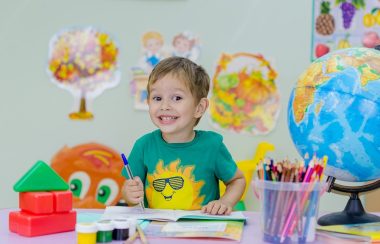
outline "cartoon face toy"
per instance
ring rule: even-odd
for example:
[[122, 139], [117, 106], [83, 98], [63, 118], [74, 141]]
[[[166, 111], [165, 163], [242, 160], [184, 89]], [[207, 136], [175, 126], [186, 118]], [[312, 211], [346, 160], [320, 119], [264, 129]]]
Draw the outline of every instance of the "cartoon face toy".
[[109, 147], [95, 143], [88, 143], [75, 146], [71, 148], [66, 146], [59, 151], [52, 159], [51, 167], [68, 183], [73, 194], [73, 206], [76, 208], [104, 208], [109, 205], [116, 205], [121, 198], [121, 189], [125, 179], [121, 174], [123, 163], [118, 153]]

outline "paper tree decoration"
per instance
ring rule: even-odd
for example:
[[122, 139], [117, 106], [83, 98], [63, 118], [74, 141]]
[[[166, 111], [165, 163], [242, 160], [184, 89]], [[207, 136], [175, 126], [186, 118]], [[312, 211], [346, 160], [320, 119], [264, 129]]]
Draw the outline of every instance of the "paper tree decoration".
[[117, 63], [118, 49], [113, 41], [108, 34], [98, 31], [90, 26], [86, 28], [70, 29], [61, 31], [52, 38], [50, 42], [49, 58], [48, 73], [52, 82], [60, 87], [69, 91], [79, 100], [79, 111], [72, 113], [68, 116], [72, 119], [89, 119], [93, 118], [93, 114], [87, 110], [87, 105], [86, 100], [94, 98], [100, 94], [106, 89], [116, 86], [119, 82], [120, 78], [120, 74]]

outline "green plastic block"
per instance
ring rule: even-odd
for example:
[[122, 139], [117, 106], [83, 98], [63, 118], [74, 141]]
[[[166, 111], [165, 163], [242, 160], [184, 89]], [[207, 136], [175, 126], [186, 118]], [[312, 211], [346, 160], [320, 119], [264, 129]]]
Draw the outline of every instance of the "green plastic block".
[[14, 191], [19, 192], [42, 191], [64, 190], [68, 190], [69, 188], [68, 184], [48, 165], [44, 161], [39, 161], [17, 181], [13, 187]]

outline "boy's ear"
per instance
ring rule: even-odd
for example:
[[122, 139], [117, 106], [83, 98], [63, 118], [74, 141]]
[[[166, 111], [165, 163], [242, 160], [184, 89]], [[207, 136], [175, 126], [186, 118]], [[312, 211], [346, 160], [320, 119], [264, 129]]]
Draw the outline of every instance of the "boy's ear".
[[202, 117], [202, 116], [206, 111], [209, 105], [209, 100], [206, 98], [201, 98], [201, 99], [197, 106], [195, 113], [195, 117], [198, 118]]

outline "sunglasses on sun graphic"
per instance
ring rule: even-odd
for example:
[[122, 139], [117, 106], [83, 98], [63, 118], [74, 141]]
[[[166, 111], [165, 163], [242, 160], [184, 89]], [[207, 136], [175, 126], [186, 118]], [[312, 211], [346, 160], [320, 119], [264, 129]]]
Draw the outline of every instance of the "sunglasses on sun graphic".
[[153, 183], [153, 185], [154, 189], [158, 192], [162, 192], [165, 188], [167, 183], [168, 184], [175, 190], [178, 190], [182, 188], [184, 183], [184, 182], [183, 178], [179, 176], [174, 176], [176, 177], [163, 178], [154, 180]]

